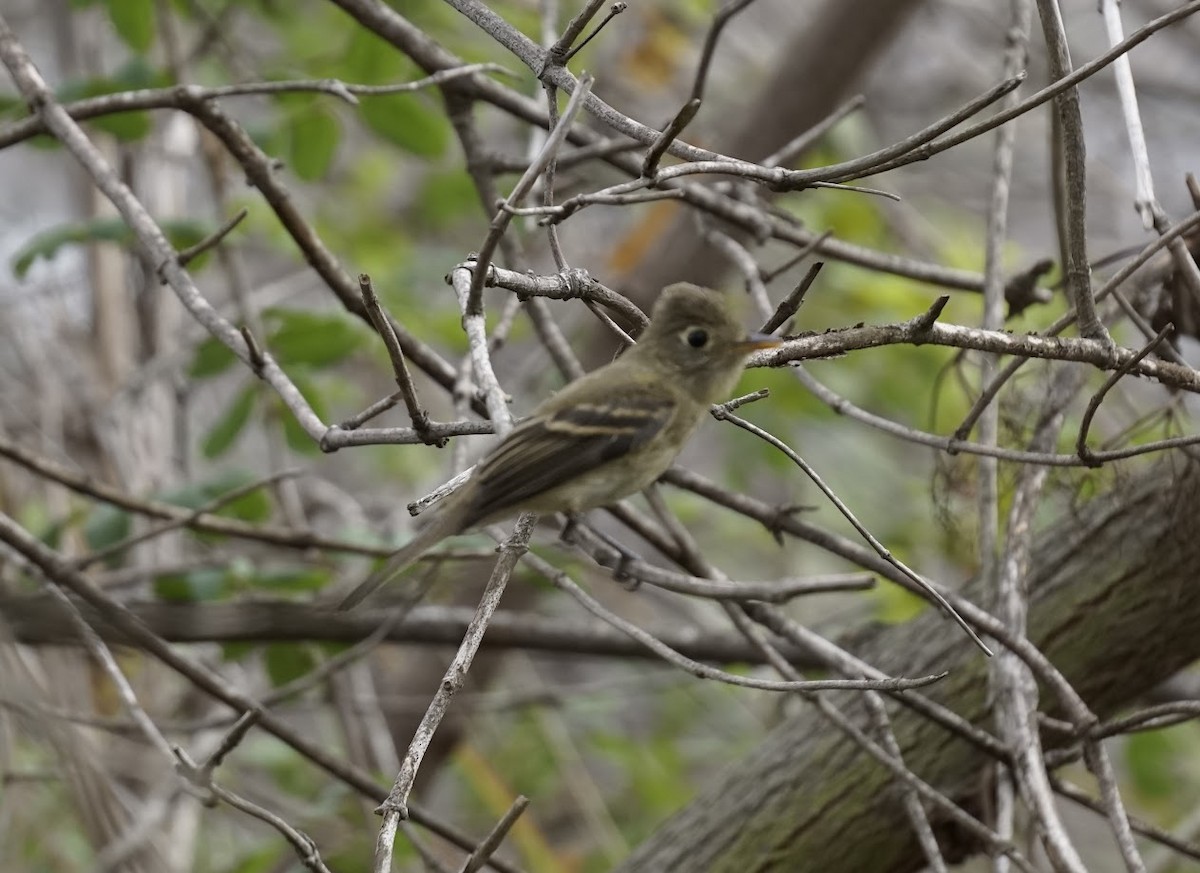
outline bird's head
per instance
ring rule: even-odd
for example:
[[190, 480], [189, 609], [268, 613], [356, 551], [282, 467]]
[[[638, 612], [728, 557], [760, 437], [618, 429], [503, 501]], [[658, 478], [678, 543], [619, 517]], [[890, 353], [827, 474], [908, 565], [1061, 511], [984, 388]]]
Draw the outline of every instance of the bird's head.
[[688, 283], [676, 283], [664, 289], [654, 304], [649, 325], [639, 339], [638, 347], [654, 359], [655, 364], [688, 385], [696, 396], [709, 402], [726, 399], [738, 379], [747, 356], [754, 350], [779, 345], [779, 339], [760, 334], [749, 334], [742, 328], [732, 300], [722, 293]]

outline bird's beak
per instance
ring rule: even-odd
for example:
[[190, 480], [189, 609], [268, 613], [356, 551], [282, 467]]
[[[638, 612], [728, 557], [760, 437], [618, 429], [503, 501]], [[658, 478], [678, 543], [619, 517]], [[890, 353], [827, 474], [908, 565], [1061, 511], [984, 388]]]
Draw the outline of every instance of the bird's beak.
[[737, 344], [741, 349], [748, 352], [752, 351], [777, 347], [784, 342], [781, 338], [768, 334], [755, 332], [749, 334]]

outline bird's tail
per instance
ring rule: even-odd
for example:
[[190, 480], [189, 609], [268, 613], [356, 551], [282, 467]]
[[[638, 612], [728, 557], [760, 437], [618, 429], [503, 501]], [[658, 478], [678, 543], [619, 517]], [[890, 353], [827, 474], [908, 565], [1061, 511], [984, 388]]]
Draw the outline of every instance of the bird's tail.
[[459, 524], [458, 513], [451, 511], [442, 511], [435, 518], [409, 542], [391, 555], [382, 567], [372, 573], [345, 596], [336, 607], [342, 611], [352, 609], [375, 590], [395, 578], [441, 540], [458, 532]]

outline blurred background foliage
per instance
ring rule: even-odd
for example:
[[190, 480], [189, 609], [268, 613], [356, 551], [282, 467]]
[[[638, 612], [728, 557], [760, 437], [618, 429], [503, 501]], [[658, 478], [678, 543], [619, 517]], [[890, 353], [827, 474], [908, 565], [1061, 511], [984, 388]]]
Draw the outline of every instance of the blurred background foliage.
[[[658, 664], [515, 654], [495, 676], [461, 696], [467, 726], [451, 759], [423, 788], [428, 803], [471, 833], [483, 833], [519, 792], [534, 799], [506, 849], [530, 873], [604, 871], [753, 744], [779, 715], [780, 698], [684, 677]], [[370, 273], [386, 307], [409, 331], [455, 362], [467, 352], [457, 307], [443, 276], [481, 242], [487, 223], [438, 93], [425, 91], [344, 103], [324, 93], [235, 98], [224, 103], [278, 165], [288, 188], [323, 241], [350, 273]], [[53, 83], [63, 101], [176, 82], [163, 34], [187, 46], [184, 81], [212, 86], [248, 81], [331, 78], [365, 85], [420, 79], [419, 67], [328, 3], [196, 0], [70, 0], [73, 29], [93, 28], [94, 72]], [[325, 532], [363, 543], [402, 540], [402, 509], [480, 451], [485, 441], [471, 437], [465, 454], [419, 446], [370, 447], [324, 456], [270, 393], [217, 342], [184, 326], [170, 350], [195, 399], [179, 476], [143, 497], [197, 510], [260, 477], [268, 452], [360, 496], [366, 512]], [[967, 458], [940, 457], [848, 423], [781, 372], [751, 371], [738, 391], [770, 388], [770, 399], [747, 408], [747, 416], [798, 449], [897, 556], [952, 584], [974, 573], [974, 464]], [[183, 215], [163, 219], [177, 247], [193, 244], [240, 206], [250, 214], [233, 238], [256, 283], [285, 282], [284, 292], [258, 311], [262, 340], [325, 421], [341, 421], [391, 390], [386, 354], [370, 330], [295, 275], [304, 265], [271, 210], [231, 167], [231, 196], [220, 205], [195, 181]], [[814, 376], [864, 409], [914, 427], [947, 434], [960, 422], [979, 386], [977, 368], [948, 349], [895, 346], [808, 365]], [[272, 738], [253, 734], [221, 772], [231, 788], [261, 799], [315, 838], [332, 869], [366, 869], [374, 817], [348, 789], [327, 780]], [[658, 0], [581, 52], [573, 67], [597, 72], [600, 93], [650, 92], [664, 118], [673, 110], [670, 95], [688, 77], [714, 4], [701, 0]], [[252, 550], [235, 561], [158, 575], [149, 586], [156, 598], [208, 603], [257, 596], [310, 597], [343, 573], [362, 573], [363, 561], [308, 555], [285, 561]], [[44, 824], [72, 805], [57, 779], [5, 780], [0, 858], [8, 870], [89, 870], [96, 859], [80, 827], [58, 825], [46, 840]], [[81, 218], [62, 208], [57, 220], [4, 228], [12, 288], [40, 287], [68, 302], [77, 298], [69, 280], [84, 276], [80, 248], [101, 242], [128, 249], [132, 237], [116, 218]], [[830, 529], [852, 534], [784, 456], [739, 430], [710, 422], [682, 460], [725, 485], [783, 503], [806, 503]], [[665, 495], [692, 532], [736, 578], [761, 579], [847, 569], [795, 541], [778, 548], [764, 529], [682, 492]], [[1197, 726], [1186, 725], [1125, 740], [1122, 772], [1132, 807], [1170, 826], [1200, 800]], [[930, 306], [928, 286], [831, 262], [796, 319], [796, 331], [908, 319]], [[836, 191], [807, 191], [780, 197], [776, 205], [813, 227], [882, 251], [908, 252], [910, 240], [895, 231], [913, 216], [882, 199]], [[202, 811], [191, 870], [249, 873], [301, 868], [291, 848], [274, 832], [221, 808]], [[583, 230], [564, 229], [568, 258], [605, 281], [665, 219], [661, 203], [579, 215]], [[125, 511], [73, 498], [65, 508], [30, 493], [15, 509], [19, 520], [53, 546], [103, 550], [131, 536], [135, 525]], [[503, 81], [535, 97], [541, 90], [516, 61], [445, 4], [408, 0], [391, 6], [467, 62], [498, 61], [514, 73]], [[300, 643], [222, 645], [219, 663], [270, 691], [302, 678], [343, 647]], [[818, 597], [794, 605], [795, 616], [828, 632], [865, 620], [903, 621], [922, 607], [918, 600], [885, 583], [867, 595]], [[927, 259], [972, 270], [982, 269], [982, 217], [948, 199], [921, 214]], [[521, 318], [495, 360], [518, 416], [561, 382]], [[91, 134], [112, 141], [137, 186], [138, 164], [165, 132], [164, 113], [132, 112], [87, 121]], [[625, 593], [592, 571], [598, 595], [635, 618], [706, 624], [717, 607], [651, 592]], [[881, 144], [869, 125], [852, 117], [803, 157], [809, 167], [844, 160]], [[475, 113], [495, 154], [526, 155], [529, 131], [490, 108]], [[219, 515], [254, 522], [287, 522], [274, 492], [259, 490], [213, 509]], [[579, 349], [604, 330], [577, 302], [551, 302]], [[487, 5], [535, 40], [541, 39], [537, 5], [529, 0], [498, 0]], [[49, 11], [16, 3], [39, 64], [50, 54]], [[297, 697], [288, 713], [331, 739], [336, 734], [319, 693]], [[22, 741], [4, 765], [9, 774], [52, 768], [54, 749]], [[217, 259], [210, 254], [190, 266], [217, 305], [230, 303]], [[561, 174], [562, 191], [600, 186], [610, 172], [589, 165]], [[979, 297], [958, 293], [945, 311], [946, 320], [969, 325], [981, 317]], [[541, 230], [532, 223], [513, 225], [531, 248], [534, 269], [548, 269]], [[1010, 322], [1015, 331], [1043, 325], [1065, 309], [1061, 299]], [[193, 554], [222, 553], [230, 542], [215, 534], [186, 534]], [[419, 385], [436, 418], [452, 415], [444, 393], [422, 377]], [[24, 115], [21, 100], [0, 92], [0, 124]], [[422, 869], [417, 853], [400, 839], [396, 869]], [[1043, 254], [1013, 243], [1007, 258], [1013, 268]], [[423, 709], [427, 694], [399, 690], [395, 706]], [[538, 548], [561, 566], [584, 572], [564, 549]], [[1061, 506], [1084, 484], [1058, 473]], [[0, 177], [21, 171], [11, 148], [0, 156]], [[185, 725], [202, 714], [184, 709], [157, 714]], [[492, 325], [507, 292], [486, 292]], [[1025, 428], [1025, 409], [1011, 409], [1005, 426]], [[41, 136], [32, 144], [53, 155], [56, 144]], [[794, 268], [771, 289], [785, 294]], [[151, 281], [144, 294], [168, 293]], [[129, 566], [120, 552], [107, 565]]]

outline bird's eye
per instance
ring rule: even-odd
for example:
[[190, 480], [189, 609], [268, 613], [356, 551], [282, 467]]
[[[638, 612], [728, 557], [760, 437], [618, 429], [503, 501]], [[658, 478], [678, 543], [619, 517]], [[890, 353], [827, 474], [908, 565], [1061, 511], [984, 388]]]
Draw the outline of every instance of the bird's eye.
[[707, 331], [701, 328], [690, 328], [685, 334], [685, 340], [691, 347], [699, 349], [704, 347], [709, 342], [709, 336]]

